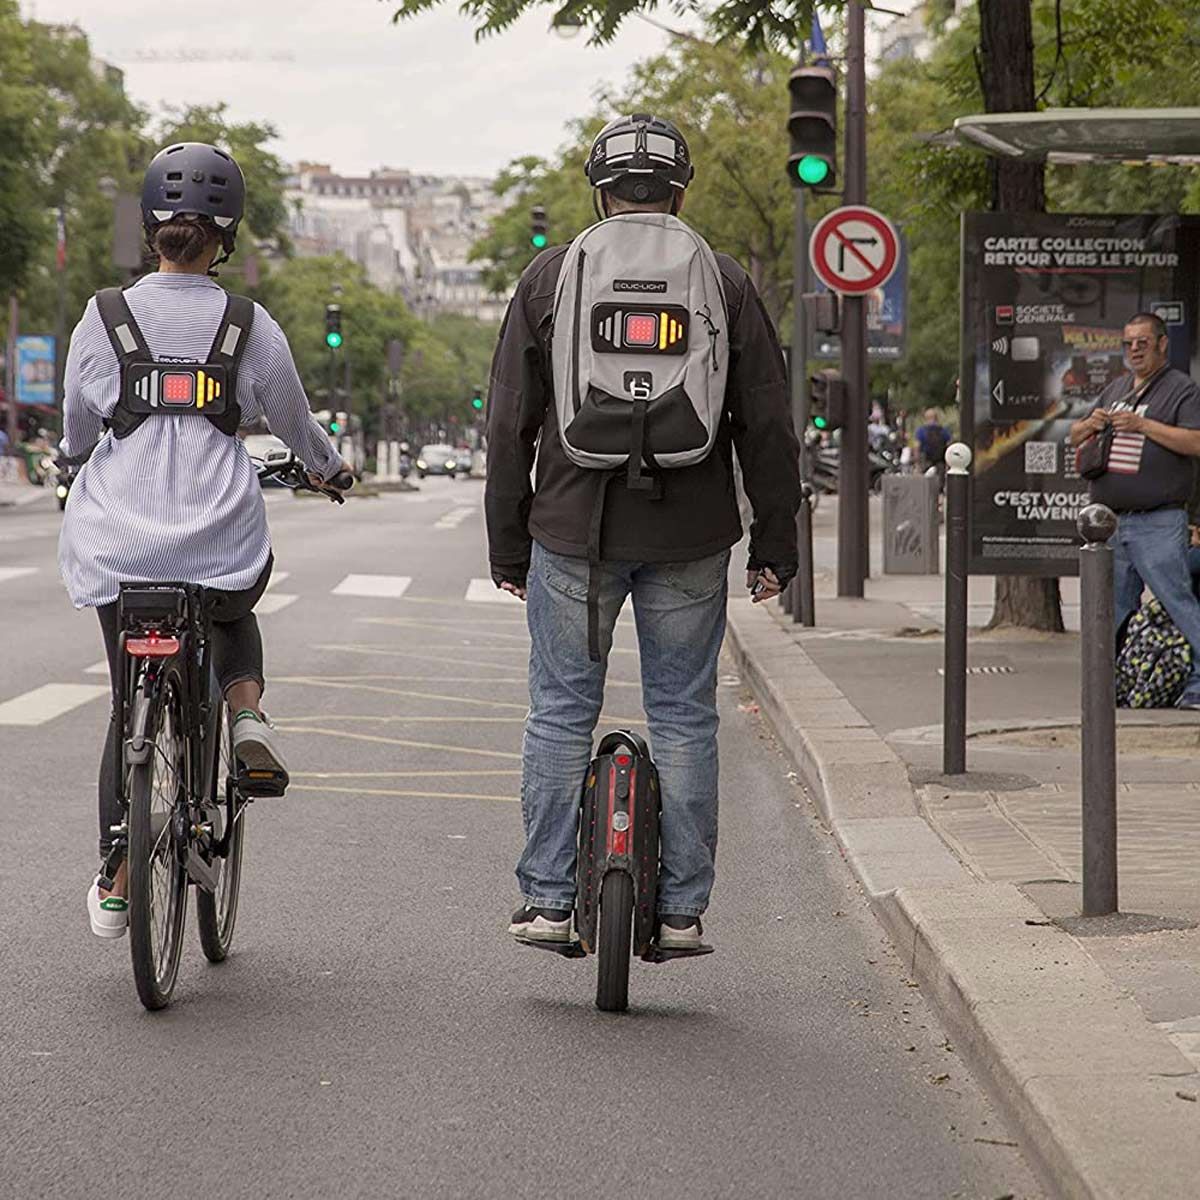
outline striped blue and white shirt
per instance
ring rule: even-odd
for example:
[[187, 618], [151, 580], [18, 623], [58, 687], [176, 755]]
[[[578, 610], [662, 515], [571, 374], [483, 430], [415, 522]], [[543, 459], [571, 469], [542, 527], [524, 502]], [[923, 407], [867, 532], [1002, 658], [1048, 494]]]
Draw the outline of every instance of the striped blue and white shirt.
[[[208, 420], [196, 414], [152, 415], [125, 439], [104, 435], [102, 419], [111, 416], [119, 396], [121, 371], [93, 298], [72, 336], [64, 378], [64, 452], [76, 456], [101, 439], [70, 489], [59, 545], [59, 566], [75, 607], [96, 607], [116, 600], [122, 580], [184, 581], [227, 590], [248, 589], [264, 568], [271, 549], [265, 507], [253, 464], [241, 440], [222, 433]], [[237, 396], [244, 423], [263, 416], [272, 431], [321, 478], [332, 478], [341, 467], [340, 457], [311, 413], [284, 333], [258, 304], [239, 370]], [[225, 291], [208, 276], [155, 272], [125, 291], [126, 300], [153, 356], [160, 361], [206, 361], [225, 307]]]

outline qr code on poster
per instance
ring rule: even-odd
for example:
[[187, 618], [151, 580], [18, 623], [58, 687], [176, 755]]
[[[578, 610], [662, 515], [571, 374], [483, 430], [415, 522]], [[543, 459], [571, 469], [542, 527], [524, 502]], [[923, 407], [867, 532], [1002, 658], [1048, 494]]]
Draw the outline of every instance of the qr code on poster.
[[1057, 469], [1057, 443], [1051, 442], [1026, 442], [1024, 448], [1024, 465], [1026, 474], [1055, 474]]

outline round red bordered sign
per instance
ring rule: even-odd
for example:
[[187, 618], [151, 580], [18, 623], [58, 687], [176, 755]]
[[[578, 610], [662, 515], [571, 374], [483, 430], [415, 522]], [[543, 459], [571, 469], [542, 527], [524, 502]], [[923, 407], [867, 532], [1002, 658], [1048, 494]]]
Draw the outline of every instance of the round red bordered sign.
[[809, 249], [810, 261], [816, 276], [832, 290], [842, 294], [859, 295], [880, 287], [890, 278], [897, 266], [899, 254], [899, 240], [897, 230], [885, 216], [867, 206], [846, 206], [833, 211], [819, 221], [812, 233]]

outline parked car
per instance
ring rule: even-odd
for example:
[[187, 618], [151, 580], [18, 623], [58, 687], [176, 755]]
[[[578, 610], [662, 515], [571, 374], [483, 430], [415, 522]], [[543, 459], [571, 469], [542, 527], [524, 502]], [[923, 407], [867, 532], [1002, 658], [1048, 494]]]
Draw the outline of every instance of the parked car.
[[460, 461], [461, 456], [452, 446], [445, 444], [432, 444], [425, 446], [420, 450], [416, 464], [419, 477], [424, 480], [427, 475], [447, 475], [454, 479], [458, 474], [466, 475], [470, 468], [469, 456], [464, 461]]

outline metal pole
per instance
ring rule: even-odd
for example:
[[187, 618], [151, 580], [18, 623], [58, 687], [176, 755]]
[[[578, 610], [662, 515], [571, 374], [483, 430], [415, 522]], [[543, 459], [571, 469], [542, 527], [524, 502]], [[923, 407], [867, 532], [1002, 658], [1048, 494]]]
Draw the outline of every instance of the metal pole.
[[[869, 573], [867, 488], [868, 480], [866, 419], [867, 415], [866, 302], [863, 296], [844, 296], [841, 331], [842, 368], [847, 390], [848, 419], [841, 432], [839, 460], [838, 534], [839, 538], [838, 595], [844, 597], [862, 597], [864, 580]], [[850, 0], [847, 11], [847, 73], [843, 203], [849, 205], [867, 202], [866, 147], [865, 11], [861, 0]]]
[[65, 434], [64, 397], [64, 380], [66, 349], [66, 329], [67, 283], [65, 229], [65, 209], [61, 204], [56, 211], [60, 251], [56, 257], [57, 277], [57, 288], [54, 331], [55, 343], [55, 402], [59, 425], [59, 435]]
[[811, 628], [815, 625], [814, 566], [812, 531], [812, 508], [811, 499], [813, 492], [812, 485], [805, 481], [802, 485], [802, 497], [798, 515], [798, 571], [793, 583], [795, 591], [794, 621]]
[[953, 443], [945, 452], [947, 471], [945, 491], [946, 501], [947, 560], [945, 578], [944, 680], [943, 703], [943, 773], [948, 776], [966, 774], [967, 635], [968, 623], [967, 565], [969, 552], [968, 531], [968, 505], [969, 469], [972, 451], [964, 443]]
[[1113, 553], [1107, 542], [1117, 530], [1117, 516], [1104, 505], [1094, 504], [1083, 509], [1076, 525], [1085, 542], [1080, 554], [1081, 633], [1081, 763], [1083, 876], [1082, 915], [1086, 917], [1114, 914], [1118, 911], [1116, 775], [1115, 650], [1113, 575]]
[[9, 324], [6, 341], [6, 363], [5, 386], [7, 409], [7, 427], [10, 453], [16, 454], [19, 440], [19, 431], [16, 390], [17, 382], [16, 357], [16, 344], [19, 331], [19, 309], [16, 294], [11, 294], [9, 304]]

